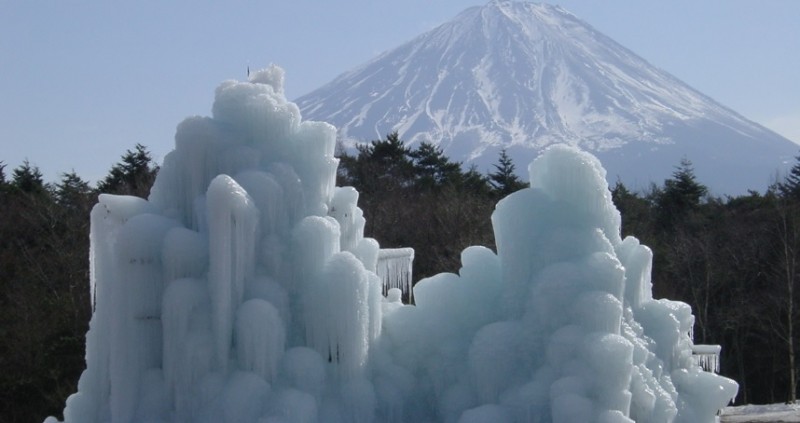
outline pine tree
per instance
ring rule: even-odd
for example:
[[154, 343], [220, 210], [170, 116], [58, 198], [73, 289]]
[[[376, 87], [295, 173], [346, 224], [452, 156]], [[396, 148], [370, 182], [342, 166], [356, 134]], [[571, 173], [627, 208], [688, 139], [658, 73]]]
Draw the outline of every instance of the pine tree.
[[692, 164], [688, 159], [684, 158], [673, 173], [672, 178], [665, 180], [663, 189], [656, 194], [656, 205], [660, 223], [666, 226], [670, 226], [684, 218], [691, 212], [698, 210], [702, 200], [708, 193], [707, 187], [699, 183], [696, 178]]
[[24, 193], [41, 193], [46, 190], [46, 186], [43, 180], [43, 176], [38, 167], [30, 164], [27, 158], [22, 165], [13, 170], [11, 186]]
[[388, 133], [385, 140], [373, 140], [369, 145], [361, 145], [357, 147], [360, 158], [368, 158], [376, 162], [384, 164], [390, 167], [409, 162], [408, 156], [410, 151], [399, 137], [397, 132]]
[[340, 185], [351, 185], [363, 194], [368, 194], [383, 190], [395, 190], [402, 187], [407, 187], [413, 184], [414, 172], [414, 167], [409, 155], [410, 151], [405, 145], [396, 132], [387, 135], [386, 140], [373, 140], [370, 144], [357, 146], [358, 155], [352, 156], [345, 153], [340, 156], [340, 166], [338, 174]]
[[783, 181], [778, 183], [777, 186], [778, 190], [782, 196], [793, 201], [800, 201], [800, 155], [795, 157], [796, 161], [790, 171], [789, 175], [786, 176]]
[[84, 206], [91, 198], [93, 191], [87, 182], [77, 175], [74, 170], [68, 173], [63, 173], [61, 181], [56, 184], [54, 193], [57, 204], [63, 207], [71, 209]]
[[477, 165], [472, 164], [467, 171], [462, 173], [459, 180], [458, 185], [459, 188], [464, 191], [472, 194], [481, 198], [487, 198], [491, 197], [491, 189], [488, 177], [478, 171]]
[[506, 149], [502, 149], [499, 156], [498, 163], [493, 165], [496, 170], [488, 175], [490, 184], [495, 194], [498, 198], [502, 198], [520, 189], [527, 187], [529, 185], [522, 181], [515, 173], [515, 166], [510, 156], [508, 156]]
[[134, 195], [146, 198], [158, 172], [158, 166], [154, 164], [150, 154], [142, 144], [136, 144], [134, 150], [127, 150], [123, 156], [121, 161], [113, 166], [106, 177], [98, 183], [98, 189], [100, 192], [117, 194]]
[[5, 170], [6, 165], [4, 162], [0, 161], [0, 194], [1, 194], [7, 191], [8, 187], [8, 183], [6, 179]]
[[450, 161], [443, 153], [439, 147], [427, 142], [422, 142], [417, 148], [409, 153], [412, 159], [417, 181], [417, 185], [423, 188], [439, 187], [448, 183], [456, 183], [461, 175], [461, 168], [460, 163]]

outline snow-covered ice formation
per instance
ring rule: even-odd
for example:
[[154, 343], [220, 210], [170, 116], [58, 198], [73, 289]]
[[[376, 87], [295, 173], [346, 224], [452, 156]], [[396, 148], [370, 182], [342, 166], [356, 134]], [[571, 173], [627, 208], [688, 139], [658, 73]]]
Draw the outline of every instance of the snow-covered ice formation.
[[603, 169], [595, 157], [570, 147], [552, 147], [530, 165], [531, 186], [500, 201], [492, 218], [498, 251], [476, 246], [464, 249], [459, 274], [445, 273], [420, 281], [414, 288], [415, 305], [403, 305], [396, 287], [383, 298], [378, 270], [379, 244], [363, 235], [364, 222], [353, 187], [335, 187], [334, 128], [324, 123], [301, 121], [297, 107], [283, 97], [283, 70], [273, 67], [255, 73], [249, 82], [226, 81], [217, 88], [212, 117], [190, 117], [177, 127], [175, 150], [166, 157], [149, 199], [102, 195], [92, 213], [91, 286], [95, 308], [87, 338], [85, 369], [76, 392], [67, 401], [63, 417], [69, 423], [190, 422], [327, 422], [577, 422], [710, 422], [737, 392], [736, 382], [702, 370], [692, 358], [691, 328], [694, 320], [687, 304], [652, 298], [650, 276], [651, 252], [635, 238], [620, 238], [620, 216], [612, 204]]
[[376, 269], [376, 273], [382, 279], [384, 286], [384, 294], [388, 294], [388, 290], [395, 288], [400, 289], [402, 293], [407, 293], [409, 296], [409, 302], [413, 302], [412, 277], [412, 268], [414, 256], [414, 250], [411, 248], [392, 248], [390, 249], [380, 249]]

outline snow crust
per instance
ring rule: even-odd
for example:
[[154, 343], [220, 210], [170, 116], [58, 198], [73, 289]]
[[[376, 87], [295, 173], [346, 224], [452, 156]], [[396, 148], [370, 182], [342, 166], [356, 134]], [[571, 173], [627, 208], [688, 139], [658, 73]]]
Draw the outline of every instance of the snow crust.
[[148, 200], [104, 195], [92, 212], [92, 285], [95, 307], [86, 342], [87, 368], [63, 412], [67, 423], [189, 422], [556, 422], [715, 422], [715, 413], [737, 394], [736, 382], [702, 370], [692, 356], [691, 329], [695, 321], [687, 304], [653, 299], [650, 279], [651, 251], [632, 237], [620, 238], [620, 217], [613, 205], [599, 160], [572, 147], [553, 146], [530, 164], [531, 187], [501, 199], [492, 217], [498, 252], [477, 245], [463, 250], [459, 273], [443, 273], [420, 281], [413, 289], [416, 305], [403, 305], [399, 285], [408, 286], [408, 280], [382, 287], [380, 272], [397, 281], [411, 261], [381, 266], [381, 260], [414, 257], [410, 250], [380, 250], [377, 241], [363, 237], [364, 218], [357, 206], [358, 193], [350, 187], [335, 187], [334, 128], [328, 124], [301, 121], [297, 107], [282, 96], [283, 72], [275, 67], [255, 73], [251, 82], [226, 81], [217, 89], [212, 117], [190, 117], [178, 126], [175, 150], [168, 155]]

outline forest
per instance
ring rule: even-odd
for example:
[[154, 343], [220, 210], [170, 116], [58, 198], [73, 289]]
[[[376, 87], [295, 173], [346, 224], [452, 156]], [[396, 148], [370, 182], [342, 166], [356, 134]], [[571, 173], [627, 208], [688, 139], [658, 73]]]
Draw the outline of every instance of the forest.
[[[694, 336], [696, 344], [722, 344], [721, 373], [740, 382], [739, 403], [770, 403], [796, 400], [797, 374], [796, 349], [800, 344], [794, 325], [800, 313], [796, 284], [800, 274], [800, 158], [790, 172], [763, 193], [753, 191], [738, 197], [715, 197], [696, 177], [689, 157], [676, 164], [671, 178], [635, 192], [618, 181], [611, 184], [612, 197], [621, 214], [623, 236], [633, 235], [655, 252], [652, 277], [655, 297], [681, 300], [691, 305], [696, 317]], [[37, 166], [27, 161], [13, 168], [0, 161], [0, 393], [0, 422], [42, 421], [48, 415], [60, 416], [66, 397], [76, 390], [77, 380], [84, 367], [84, 340], [92, 310], [89, 295], [89, 214], [100, 192], [146, 197], [159, 169], [145, 146], [138, 144], [111, 166], [107, 175], [94, 186], [74, 172], [64, 173], [58, 182], [45, 182]], [[422, 143], [411, 148], [394, 133], [349, 152], [339, 147], [338, 186], [353, 186], [360, 192], [359, 203], [367, 220], [365, 234], [378, 240], [382, 247], [411, 247], [415, 248], [414, 281], [442, 272], [458, 272], [461, 250], [470, 245], [494, 246], [490, 217], [497, 201], [526, 185], [509, 156], [501, 152], [492, 170], [485, 174], [448, 159], [436, 145]]]

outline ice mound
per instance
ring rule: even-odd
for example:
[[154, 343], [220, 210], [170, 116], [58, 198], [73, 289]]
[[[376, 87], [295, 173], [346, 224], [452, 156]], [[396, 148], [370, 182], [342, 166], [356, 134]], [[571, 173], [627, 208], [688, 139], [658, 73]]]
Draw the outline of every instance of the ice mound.
[[335, 187], [335, 129], [328, 124], [302, 121], [296, 106], [284, 99], [282, 70], [274, 67], [254, 73], [250, 82], [225, 81], [217, 90], [212, 117], [189, 117], [177, 127], [175, 150], [168, 155], [148, 200], [104, 195], [92, 212], [91, 287], [95, 304], [86, 346], [87, 367], [63, 414], [67, 423], [190, 422], [462, 422], [690, 422], [715, 422], [715, 413], [737, 393], [736, 382], [701, 370], [692, 358], [691, 330], [694, 318], [684, 303], [653, 299], [650, 278], [651, 251], [633, 238], [620, 239], [620, 216], [612, 204], [603, 169], [595, 157], [564, 145], [551, 148], [530, 164], [531, 186], [500, 201], [492, 218], [497, 242], [497, 253], [481, 246], [464, 249], [459, 274], [445, 273], [420, 281], [414, 289], [415, 306], [401, 304], [400, 282], [384, 288], [378, 275], [379, 244], [363, 235], [364, 219], [357, 205], [358, 193], [350, 187]]

